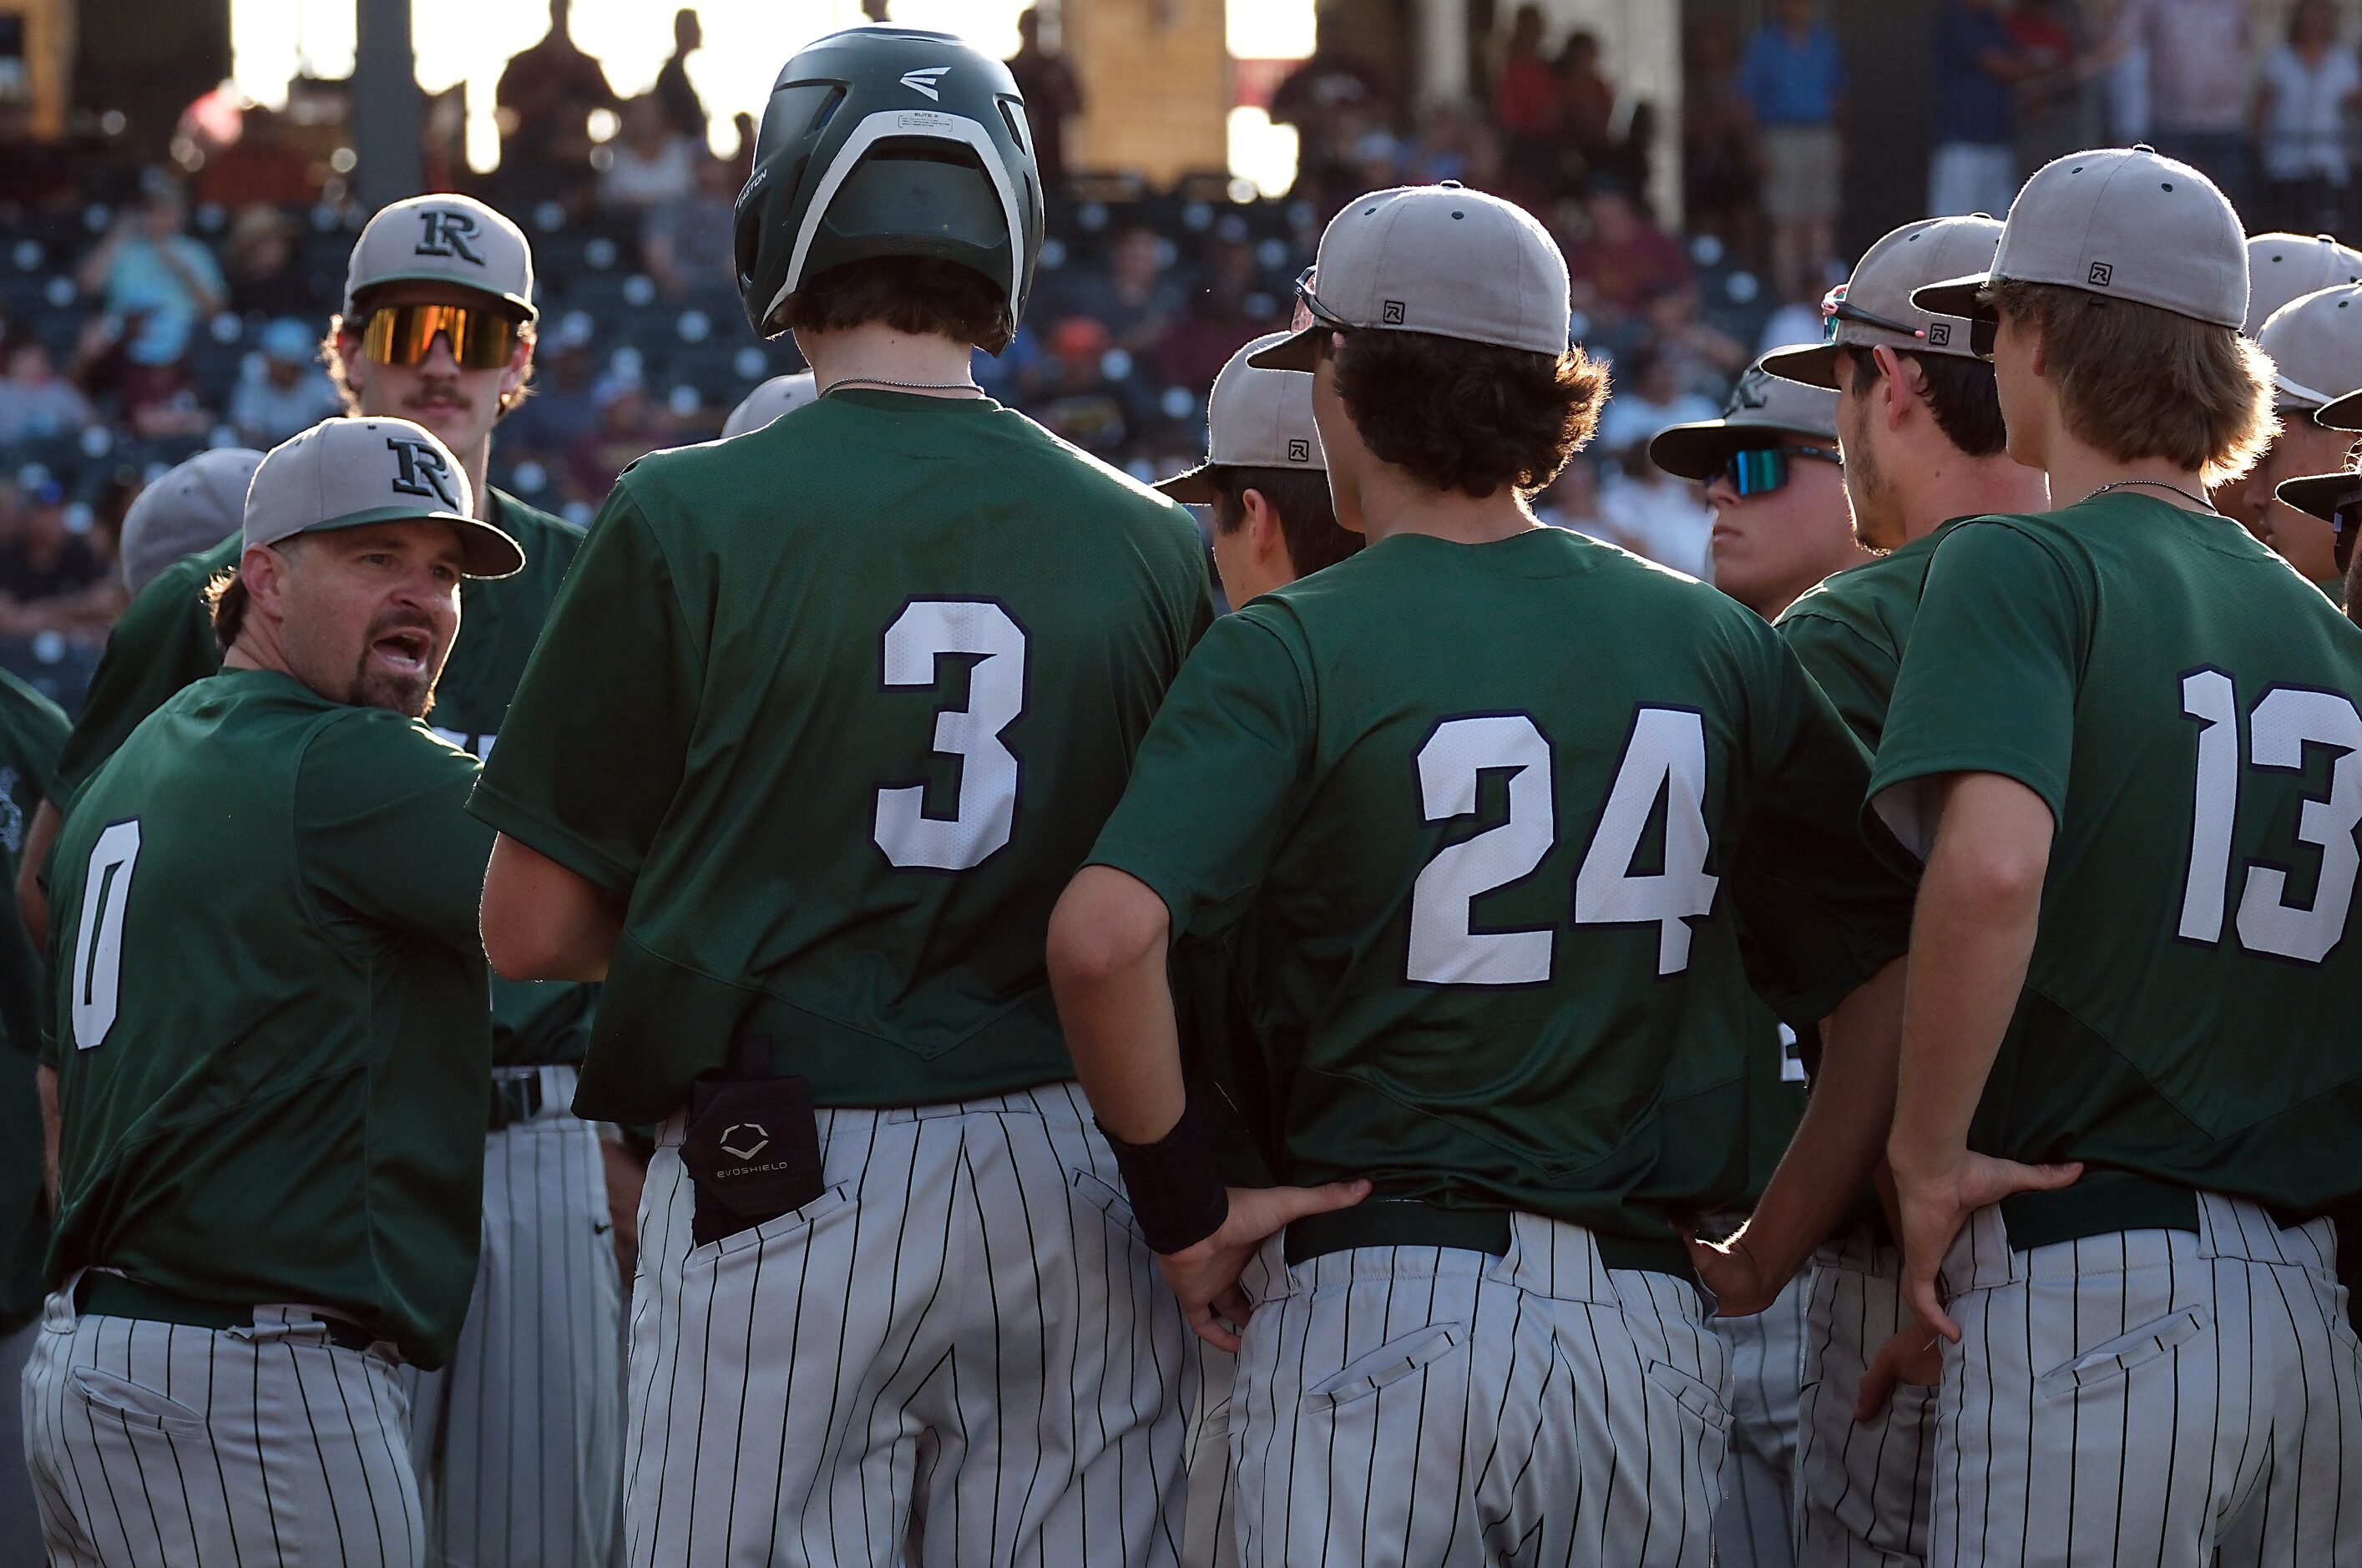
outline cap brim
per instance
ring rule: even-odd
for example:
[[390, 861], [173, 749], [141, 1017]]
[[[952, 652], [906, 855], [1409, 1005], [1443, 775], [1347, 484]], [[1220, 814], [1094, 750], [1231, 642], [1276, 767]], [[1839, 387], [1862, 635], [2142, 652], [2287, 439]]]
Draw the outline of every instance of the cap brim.
[[2314, 411], [2312, 416], [2317, 424], [2326, 428], [2348, 431], [2362, 431], [2362, 391], [2356, 391], [2334, 399]]
[[1649, 443], [1649, 458], [1660, 469], [1694, 482], [1705, 482], [1724, 459], [1733, 452], [1783, 446], [1801, 439], [1826, 446], [1830, 438], [1823, 434], [1768, 424], [1718, 420], [1671, 426], [1658, 433]]
[[2301, 512], [2325, 522], [2329, 520], [2337, 503], [2344, 496], [2362, 487], [2362, 474], [2349, 470], [2342, 473], [2302, 477], [2285, 481], [2277, 487], [2276, 493], [2280, 501]]
[[393, 283], [408, 282], [426, 282], [447, 284], [499, 300], [522, 312], [525, 320], [530, 322], [537, 320], [538, 310], [533, 301], [507, 291], [480, 287], [447, 271], [403, 270], [374, 277], [353, 292], [350, 307], [356, 311], [372, 291]]
[[502, 529], [476, 518], [445, 511], [387, 506], [329, 519], [295, 531], [299, 534], [334, 531], [381, 523], [409, 522], [442, 522], [454, 525], [462, 546], [462, 574], [475, 579], [498, 579], [514, 575], [525, 566], [525, 557], [517, 541]]
[[1209, 505], [1214, 502], [1219, 492], [1212, 477], [1216, 465], [1209, 462], [1154, 483], [1152, 488], [1169, 498], [1185, 504]]
[[1823, 390], [1838, 391], [1835, 369], [1838, 352], [1838, 345], [1826, 344], [1781, 349], [1764, 356], [1760, 361], [1761, 370], [1778, 378]]
[[1255, 369], [1314, 371], [1317, 367], [1317, 345], [1319, 335], [1326, 329], [1317, 324], [1291, 335], [1284, 340], [1250, 357], [1247, 364]]
[[1992, 321], [1999, 319], [1994, 310], [1979, 303], [1978, 295], [1992, 281], [1987, 274], [1975, 274], [1926, 285], [1914, 291], [1910, 299], [1914, 306], [1931, 315], [1951, 316], [1973, 321]]

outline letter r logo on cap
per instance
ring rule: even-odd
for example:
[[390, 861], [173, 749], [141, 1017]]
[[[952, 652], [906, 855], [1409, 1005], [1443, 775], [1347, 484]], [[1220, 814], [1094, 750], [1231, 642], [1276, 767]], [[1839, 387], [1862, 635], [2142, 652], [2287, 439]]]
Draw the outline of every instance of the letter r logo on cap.
[[2111, 284], [2113, 271], [2111, 264], [2101, 261], [2096, 261], [2092, 264], [2088, 276], [2090, 283], [2095, 287], [2107, 287]]
[[1301, 463], [1308, 463], [1310, 459], [1309, 441], [1298, 438], [1293, 438], [1288, 441], [1287, 451], [1288, 458], [1291, 462]]
[[415, 496], [432, 496], [439, 500], [445, 508], [456, 512], [459, 509], [458, 499], [451, 485], [452, 473], [442, 453], [425, 443], [397, 437], [389, 437], [385, 445], [396, 455], [398, 469], [391, 483], [394, 491]]
[[484, 258], [469, 243], [479, 228], [474, 215], [461, 210], [429, 208], [420, 210], [423, 232], [414, 254], [458, 259], [478, 266], [484, 266]]

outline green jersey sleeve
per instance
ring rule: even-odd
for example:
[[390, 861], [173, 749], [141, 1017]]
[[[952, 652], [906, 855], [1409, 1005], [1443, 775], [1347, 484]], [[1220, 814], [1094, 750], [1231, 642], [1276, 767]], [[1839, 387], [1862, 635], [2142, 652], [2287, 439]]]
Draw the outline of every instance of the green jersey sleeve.
[[493, 834], [465, 809], [478, 769], [473, 756], [388, 710], [363, 708], [337, 715], [315, 731], [304, 753], [295, 785], [294, 813], [304, 877], [326, 912], [404, 931], [469, 955], [481, 953], [477, 916]]
[[1935, 554], [1876, 758], [1869, 794], [1877, 812], [1915, 852], [1925, 856], [1928, 840], [1926, 815], [1915, 785], [1954, 772], [1986, 772], [2011, 778], [2040, 796], [2056, 819], [2063, 817], [2087, 619], [2088, 591], [2058, 556], [2006, 521], [1978, 519], [1958, 524]]
[[1836, 618], [1807, 613], [1785, 614], [1775, 626], [1817, 687], [1830, 701], [1841, 719], [1866, 747], [1876, 748], [1900, 663], [1894, 655]]
[[215, 551], [174, 564], [136, 597], [112, 631], [80, 711], [58, 760], [57, 776], [46, 797], [62, 808], [114, 754], [138, 725], [182, 689], [217, 671], [223, 656], [200, 594], [215, 566], [235, 567], [237, 557], [218, 547]]
[[1826, 1016], [1846, 994], [1906, 949], [1914, 885], [1905, 857], [1882, 827], [1860, 816], [1869, 775], [1869, 757], [1830, 701], [1775, 638], [1767, 668], [1769, 722], [1755, 733], [1754, 797], [1736, 848], [1732, 891], [1750, 983], [1775, 1012], [1794, 1026], [1807, 1025]]
[[679, 786], [702, 679], [703, 657], [663, 552], [624, 481], [616, 487], [569, 573], [524, 675], [471, 806], [479, 819], [612, 893], [629, 891]]
[[1274, 613], [1258, 607], [1226, 616], [1213, 624], [1185, 663], [1142, 743], [1130, 783], [1087, 862], [1120, 869], [1154, 889], [1167, 905], [1175, 933], [1209, 933], [1235, 920], [1260, 884], [1290, 820], [1289, 801], [1309, 769], [1314, 719], [1308, 682]]

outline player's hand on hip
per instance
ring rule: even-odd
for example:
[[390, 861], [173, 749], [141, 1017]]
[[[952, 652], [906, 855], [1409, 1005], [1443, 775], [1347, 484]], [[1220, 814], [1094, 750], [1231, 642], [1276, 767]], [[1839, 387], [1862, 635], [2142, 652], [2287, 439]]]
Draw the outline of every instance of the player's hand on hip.
[[1159, 1263], [1194, 1331], [1209, 1343], [1233, 1353], [1240, 1348], [1237, 1328], [1245, 1325], [1253, 1308], [1238, 1283], [1248, 1262], [1267, 1238], [1298, 1219], [1358, 1204], [1369, 1195], [1370, 1184], [1364, 1179], [1309, 1187], [1230, 1187], [1228, 1218], [1215, 1233], [1179, 1252], [1159, 1255]]
[[1856, 1422], [1867, 1422], [1874, 1419], [1888, 1402], [1899, 1384], [1931, 1386], [1940, 1383], [1942, 1369], [1939, 1336], [1924, 1321], [1914, 1320], [1893, 1335], [1876, 1352], [1863, 1376], [1855, 1411]]
[[1786, 1282], [1770, 1280], [1748, 1247], [1743, 1230], [1720, 1243], [1707, 1243], [1690, 1232], [1683, 1237], [1701, 1282], [1716, 1297], [1716, 1317], [1733, 1318], [1753, 1315], [1770, 1307]]
[[1893, 1162], [1904, 1260], [1903, 1286], [1905, 1304], [1941, 1336], [1958, 1342], [1961, 1331], [1945, 1309], [1937, 1277], [1945, 1256], [1971, 1213], [2018, 1192], [2058, 1188], [2071, 1185], [2082, 1174], [2081, 1163], [2033, 1165], [1961, 1150], [1942, 1160]]

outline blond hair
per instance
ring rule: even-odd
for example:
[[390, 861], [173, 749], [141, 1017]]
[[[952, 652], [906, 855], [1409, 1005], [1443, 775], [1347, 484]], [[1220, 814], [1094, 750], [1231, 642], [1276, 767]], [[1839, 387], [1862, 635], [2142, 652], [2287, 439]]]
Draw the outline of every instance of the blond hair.
[[2062, 420], [2074, 437], [2122, 462], [2158, 458], [2199, 473], [2210, 488], [2237, 479], [2252, 469], [2279, 431], [2272, 405], [2273, 363], [2235, 328], [2205, 323], [2167, 310], [2060, 286], [2003, 280], [1992, 290], [1998, 308], [2042, 339], [2047, 376], [2058, 389]]

